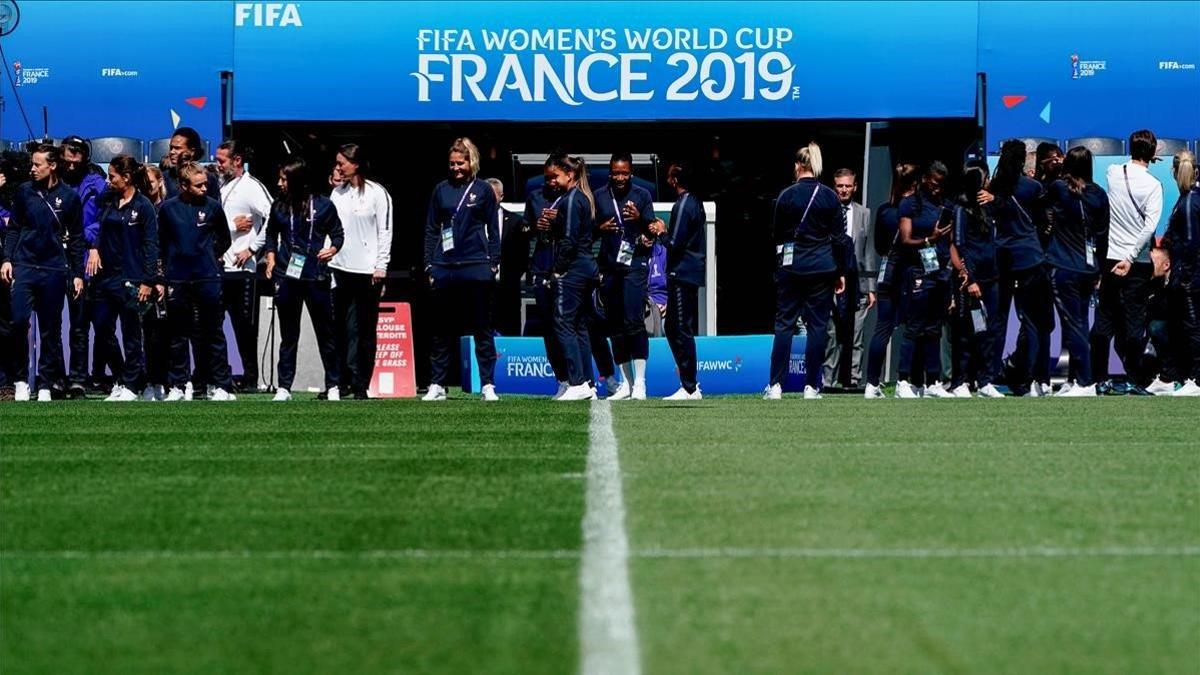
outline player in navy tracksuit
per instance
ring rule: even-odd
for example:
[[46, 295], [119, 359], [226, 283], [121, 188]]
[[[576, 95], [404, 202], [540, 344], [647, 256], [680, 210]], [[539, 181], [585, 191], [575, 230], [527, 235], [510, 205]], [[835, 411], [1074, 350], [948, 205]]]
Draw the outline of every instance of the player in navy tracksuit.
[[1096, 392], [1091, 365], [1089, 335], [1089, 307], [1099, 274], [1096, 255], [1097, 243], [1106, 239], [1109, 225], [1109, 207], [1107, 193], [1092, 181], [1093, 156], [1087, 148], [1081, 146], [1070, 149], [1062, 165], [1062, 177], [1048, 185], [1048, 218], [1051, 225], [1047, 247], [1048, 275], [1062, 330], [1062, 345], [1070, 354], [1070, 379], [1059, 394], [1069, 396], [1094, 396]]
[[836, 192], [818, 182], [822, 162], [820, 149], [814, 142], [797, 151], [795, 167], [797, 181], [781, 192], [776, 202], [773, 223], [773, 236], [779, 265], [775, 276], [777, 304], [769, 383], [764, 394], [765, 400], [780, 400], [790, 361], [792, 341], [799, 317], [806, 329], [805, 366], [806, 379], [804, 395], [807, 399], [820, 398], [822, 368], [828, 337], [828, 325], [834, 306], [835, 294], [844, 291], [847, 256], [853, 259], [852, 246], [847, 252], [845, 244], [845, 216]]
[[330, 273], [327, 264], [344, 244], [344, 233], [336, 207], [327, 197], [311, 194], [311, 175], [303, 159], [295, 158], [287, 161], [280, 169], [278, 183], [280, 197], [272, 206], [267, 225], [265, 251], [267, 278], [275, 283], [275, 305], [280, 317], [279, 382], [274, 401], [290, 400], [294, 381], [302, 311], [307, 306], [323, 367], [326, 400], [340, 400], [340, 362], [336, 349]]
[[[105, 175], [101, 169], [90, 161], [90, 144], [80, 136], [72, 135], [63, 139], [60, 146], [62, 164], [60, 174], [63, 181], [75, 190], [80, 199], [82, 224], [85, 240], [90, 246], [96, 243], [100, 227], [99, 218], [100, 208], [99, 199], [106, 191]], [[86, 394], [85, 385], [88, 378], [88, 358], [89, 334], [95, 322], [94, 307], [96, 300], [93, 296], [89, 279], [97, 272], [90, 268], [85, 275], [85, 291], [78, 299], [68, 296], [69, 342], [70, 353], [68, 363], [69, 397], [81, 398]], [[107, 352], [108, 358], [98, 358], [96, 352], [102, 357], [107, 355], [98, 342], [93, 346], [92, 371], [94, 384], [106, 379], [104, 373], [106, 367], [111, 370], [114, 379], [119, 380], [123, 365], [121, 353]]]
[[483, 400], [498, 400], [494, 385], [496, 354], [491, 322], [492, 300], [500, 262], [501, 241], [497, 220], [500, 207], [492, 187], [477, 177], [479, 162], [478, 150], [468, 138], [455, 140], [449, 151], [449, 177], [434, 188], [429, 203], [425, 228], [424, 261], [440, 316], [433, 338], [431, 352], [431, 385], [423, 401], [446, 400], [445, 382], [455, 344], [463, 332], [460, 328], [465, 321], [474, 339]]
[[1181, 195], [1169, 219], [1162, 245], [1170, 252], [1171, 266], [1168, 285], [1171, 310], [1168, 324], [1171, 341], [1171, 358], [1175, 364], [1179, 379], [1184, 381], [1183, 385], [1174, 391], [1174, 396], [1200, 396], [1200, 183], [1196, 182], [1195, 159], [1182, 160], [1177, 156], [1175, 161], [1176, 179], [1183, 185], [1191, 184], [1191, 188]]
[[902, 252], [908, 259], [903, 280], [905, 330], [901, 344], [896, 395], [899, 399], [920, 397], [919, 388], [925, 386], [924, 394], [933, 397], [952, 397], [939, 380], [941, 371], [940, 348], [941, 330], [946, 317], [950, 298], [949, 287], [950, 237], [952, 230], [953, 211], [947, 208], [942, 199], [943, 185], [947, 172], [943, 163], [934, 161], [926, 170], [916, 192], [902, 201], [899, 208], [900, 221], [898, 239]]
[[697, 362], [695, 340], [698, 324], [698, 290], [705, 280], [706, 234], [706, 215], [701, 201], [690, 192], [692, 185], [692, 172], [688, 165], [676, 162], [668, 169], [668, 184], [676, 190], [677, 198], [672, 208], [669, 228], [660, 220], [655, 221], [651, 232], [659, 236], [667, 251], [667, 290], [668, 296], [665, 332], [675, 360], [682, 387], [664, 400], [697, 400], [703, 398], [697, 379]]
[[902, 307], [902, 281], [905, 273], [905, 258], [901, 256], [896, 241], [899, 229], [899, 206], [902, 200], [915, 192], [920, 169], [916, 164], [900, 163], [894, 169], [890, 199], [875, 209], [876, 216], [874, 238], [874, 245], [880, 259], [875, 327], [868, 350], [867, 365], [867, 383], [864, 390], [864, 397], [869, 399], [884, 398], [881, 386], [881, 377], [885, 365], [887, 349], [898, 325]]
[[[0, 268], [0, 279], [11, 285], [13, 326], [16, 335], [27, 335], [31, 313], [38, 313], [40, 352], [38, 371], [38, 400], [50, 400], [52, 390], [61, 391], [64, 383], [61, 316], [68, 289], [77, 298], [83, 291], [83, 255], [86, 245], [83, 238], [80, 202], [76, 192], [58, 178], [59, 152], [53, 145], [40, 145], [32, 153], [31, 182], [21, 185], [16, 192], [8, 225]], [[24, 356], [17, 372], [17, 400], [29, 400], [28, 345], [26, 341]]]
[[954, 307], [951, 318], [953, 376], [950, 391], [957, 397], [971, 397], [970, 387], [974, 383], [980, 396], [994, 398], [1003, 396], [992, 384], [996, 361], [994, 357], [995, 339], [994, 334], [999, 325], [998, 306], [999, 300], [995, 221], [989, 204], [980, 204], [979, 193], [987, 188], [988, 170], [985, 162], [969, 164], [964, 171], [966, 187], [960, 202], [954, 207], [953, 236], [951, 243], [951, 262], [956, 274], [951, 281]]
[[142, 327], [144, 314], [151, 309], [150, 303], [157, 274], [158, 250], [158, 229], [156, 212], [150, 200], [136, 190], [135, 181], [141, 168], [140, 163], [128, 155], [118, 155], [110, 161], [108, 173], [108, 191], [101, 198], [98, 235], [88, 256], [98, 258], [97, 270], [90, 282], [96, 331], [96, 351], [100, 360], [112, 362], [109, 354], [119, 348], [115, 336], [116, 321], [120, 318], [124, 358], [120, 381], [114, 385], [109, 401], [136, 401], [145, 384], [146, 368]]
[[599, 265], [602, 275], [601, 294], [615, 361], [622, 370], [623, 380], [619, 388], [610, 387], [609, 396], [613, 401], [629, 398], [645, 400], [645, 371], [648, 354], [648, 336], [644, 320], [648, 285], [647, 265], [654, 243], [648, 228], [656, 219], [650, 192], [632, 182], [632, 157], [627, 153], [616, 153], [610, 160], [609, 184], [596, 191], [596, 220], [601, 243]]
[[167, 286], [167, 309], [171, 335], [170, 392], [166, 400], [182, 400], [188, 377], [188, 344], [190, 340], [198, 371], [203, 370], [207, 384], [212, 387], [211, 400], [234, 400], [226, 342], [223, 330], [223, 306], [221, 302], [222, 257], [231, 245], [230, 231], [219, 201], [207, 196], [207, 173], [198, 163], [190, 162], [180, 166], [181, 194], [165, 201], [159, 211], [160, 256]]
[[595, 214], [593, 196], [588, 185], [586, 163], [579, 157], [556, 154], [550, 158], [551, 177], [563, 194], [555, 209], [551, 210], [551, 237], [554, 249], [553, 271], [554, 277], [554, 329], [564, 354], [568, 377], [568, 387], [557, 400], [583, 400], [596, 398], [596, 393], [589, 383], [592, 373], [588, 328], [591, 313], [588, 308], [598, 275], [598, 269], [591, 251]]
[[554, 330], [554, 285], [553, 270], [554, 252], [550, 232], [552, 218], [549, 214], [555, 213], [563, 195], [554, 182], [550, 157], [544, 165], [544, 184], [539, 188], [529, 192], [524, 212], [524, 222], [529, 225], [533, 242], [533, 252], [530, 263], [529, 277], [533, 285], [536, 307], [540, 321], [547, 358], [558, 383], [558, 388], [555, 397], [561, 396], [568, 386], [568, 373], [563, 349]]
[[1043, 216], [1045, 199], [1041, 184], [1023, 174], [1026, 153], [1023, 141], [1011, 140], [1003, 142], [996, 172], [989, 188], [996, 201], [993, 210], [997, 225], [998, 264], [1000, 275], [1000, 321], [995, 358], [1002, 359], [1009, 309], [1014, 303], [1022, 334], [1017, 344], [1022, 348], [1012, 355], [1016, 381], [1008, 383], [1020, 390], [1028, 384], [1028, 394], [1036, 396], [1049, 394], [1049, 336], [1053, 327], [1053, 308], [1045, 265], [1045, 254], [1039, 239], [1040, 220]]

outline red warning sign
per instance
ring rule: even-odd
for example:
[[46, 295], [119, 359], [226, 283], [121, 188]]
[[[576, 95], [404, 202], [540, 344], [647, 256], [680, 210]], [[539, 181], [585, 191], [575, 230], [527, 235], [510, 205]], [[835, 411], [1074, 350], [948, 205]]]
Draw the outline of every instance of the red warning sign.
[[368, 395], [373, 398], [410, 398], [416, 396], [415, 366], [413, 360], [413, 340], [411, 330], [411, 309], [409, 303], [381, 303], [377, 327], [377, 346], [375, 364]]

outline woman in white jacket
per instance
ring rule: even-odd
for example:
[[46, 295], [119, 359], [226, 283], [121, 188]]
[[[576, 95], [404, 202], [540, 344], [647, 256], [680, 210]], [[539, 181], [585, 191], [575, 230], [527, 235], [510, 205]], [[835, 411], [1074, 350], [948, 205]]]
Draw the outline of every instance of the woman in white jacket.
[[345, 232], [344, 245], [329, 264], [334, 274], [334, 314], [338, 350], [341, 360], [340, 390], [356, 399], [366, 399], [373, 372], [376, 348], [376, 325], [378, 317], [378, 305], [389, 262], [392, 237], [392, 199], [383, 185], [365, 178], [369, 168], [363, 151], [357, 144], [346, 144], [341, 147], [336, 157], [336, 164], [344, 182], [333, 190], [330, 198], [336, 208]]

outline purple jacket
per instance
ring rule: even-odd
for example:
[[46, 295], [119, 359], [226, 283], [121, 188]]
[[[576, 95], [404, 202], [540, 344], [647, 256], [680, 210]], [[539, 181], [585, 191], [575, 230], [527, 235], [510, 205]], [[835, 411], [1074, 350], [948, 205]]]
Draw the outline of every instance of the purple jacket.
[[652, 301], [659, 305], [666, 305], [668, 297], [666, 288], [667, 284], [666, 268], [667, 264], [667, 250], [661, 243], [654, 243], [648, 266], [648, 294]]
[[85, 241], [92, 247], [97, 244], [100, 229], [99, 214], [99, 198], [107, 188], [107, 183], [105, 177], [96, 173], [89, 167], [79, 185], [73, 186], [80, 200], [82, 207], [82, 222]]

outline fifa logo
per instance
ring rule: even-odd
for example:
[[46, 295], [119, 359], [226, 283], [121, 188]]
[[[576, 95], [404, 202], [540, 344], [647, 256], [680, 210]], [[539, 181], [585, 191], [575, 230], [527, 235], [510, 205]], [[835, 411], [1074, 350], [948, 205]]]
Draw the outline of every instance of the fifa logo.
[[1079, 56], [1076, 54], [1071, 54], [1070, 57], [1072, 73], [1072, 79], [1078, 79], [1080, 75]]
[[15, 75], [14, 86], [21, 86], [21, 77], [22, 65], [20, 61], [15, 61], [13, 64], [14, 73]]

